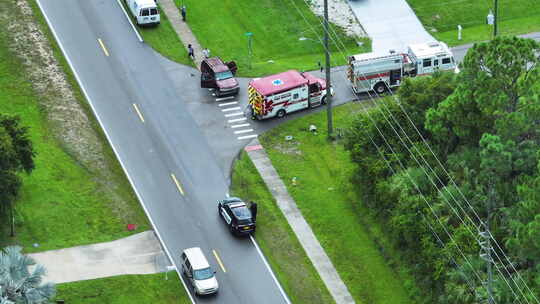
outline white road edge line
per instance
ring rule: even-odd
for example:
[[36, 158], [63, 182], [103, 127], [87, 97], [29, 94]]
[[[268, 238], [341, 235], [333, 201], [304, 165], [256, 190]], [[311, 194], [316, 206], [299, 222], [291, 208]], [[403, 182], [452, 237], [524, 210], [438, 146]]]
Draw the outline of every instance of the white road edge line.
[[122, 0], [117, 0], [117, 2], [120, 7], [124, 13], [129, 22], [137, 37], [140, 42], [143, 42], [143, 40], [141, 36], [137, 30], [127, 12], [124, 7], [120, 1]]
[[219, 107], [231, 105], [235, 104], [239, 104], [238, 103], [237, 101], [232, 101], [234, 102], [230, 102], [222, 103], [218, 104]]
[[259, 247], [256, 241], [252, 235], [250, 235], [250, 238], [260, 256], [268, 270], [279, 289], [286, 302], [286, 303], [291, 304], [290, 300], [289, 299], [283, 289], [272, 270], [269, 265], [267, 261]]
[[143, 201], [143, 200], [134, 184], [134, 183], [122, 161], [122, 159], [118, 153], [106, 129], [104, 128], [99, 115], [95, 109], [93, 104], [82, 82], [73, 65], [71, 60], [50, 21], [44, 10], [40, 0], [36, 0], [39, 7], [60, 48], [73, 72], [75, 77], [91, 107], [94, 114], [100, 125], [110, 145], [119, 161], [119, 162], [131, 185], [145, 212], [151, 223], [153, 228], [169, 259], [173, 264], [190, 299], [193, 304], [197, 304], [196, 303], [187, 286], [183, 279], [182, 275], [164, 242], [151, 217]]
[[231, 127], [234, 128], [236, 128], [249, 126], [251, 125], [249, 123], [245, 123], [245, 124], [232, 125]]
[[251, 132], [254, 130], [252, 129], [246, 129], [242, 130], [234, 131], [234, 134], [241, 134]]
[[248, 118], [242, 117], [244, 118], [240, 118], [228, 120], [228, 123], [233, 123], [243, 121], [244, 121]]
[[237, 139], [240, 140], [252, 138], [258, 137], [258, 135], [254, 134], [255, 135], [250, 135], [238, 137]]
[[236, 113], [226, 114], [225, 117], [239, 116], [245, 114], [242, 112], [238, 112]]
[[240, 107], [230, 107], [232, 108], [228, 108], [222, 109], [222, 112], [227, 112], [240, 110]]
[[217, 98], [216, 97], [216, 101], [220, 101], [227, 100], [235, 98], [234, 96], [227, 96], [229, 97]]

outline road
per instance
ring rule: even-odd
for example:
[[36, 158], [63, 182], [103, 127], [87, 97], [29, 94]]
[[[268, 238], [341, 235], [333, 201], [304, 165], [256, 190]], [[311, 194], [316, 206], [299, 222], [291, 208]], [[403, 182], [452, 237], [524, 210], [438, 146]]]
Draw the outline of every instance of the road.
[[217, 214], [216, 201], [225, 196], [228, 190], [227, 179], [218, 165], [216, 158], [197, 124], [189, 113], [183, 91], [177, 92], [166, 71], [160, 63], [161, 59], [148, 45], [139, 42], [118, 3], [114, 1], [72, 1], [38, 0], [40, 6], [97, 117], [170, 258], [178, 267], [180, 252], [185, 248], [195, 246], [201, 247], [214, 269], [221, 286], [220, 292], [216, 296], [195, 298], [197, 303], [284, 303], [288, 301], [253, 241], [248, 238], [236, 238], [231, 235]]

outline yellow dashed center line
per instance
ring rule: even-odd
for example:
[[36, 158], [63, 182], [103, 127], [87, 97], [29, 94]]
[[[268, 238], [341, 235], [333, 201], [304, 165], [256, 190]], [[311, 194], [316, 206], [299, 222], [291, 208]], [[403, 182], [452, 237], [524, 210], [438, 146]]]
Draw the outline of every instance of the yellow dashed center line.
[[217, 252], [215, 251], [217, 250], [213, 250], [213, 253], [215, 257], [223, 272], [226, 273], [226, 270]]
[[174, 174], [171, 173], [171, 177], [176, 185], [181, 194], [184, 195], [184, 192], [181, 186], [181, 185]]
[[143, 123], [145, 122], [144, 118], [137, 105], [134, 102], [133, 106], [135, 109], [140, 119]]
[[103, 42], [99, 37], [98, 40], [98, 41], [102, 49], [106, 56], [109, 56], [109, 53]]

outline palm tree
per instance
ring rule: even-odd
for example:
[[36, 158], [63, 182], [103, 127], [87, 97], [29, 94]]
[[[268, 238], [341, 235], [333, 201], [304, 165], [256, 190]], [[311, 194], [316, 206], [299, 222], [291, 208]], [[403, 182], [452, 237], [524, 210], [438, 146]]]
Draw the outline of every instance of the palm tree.
[[[42, 277], [46, 272], [45, 268], [41, 265], [37, 265], [35, 261], [30, 257], [22, 254], [22, 248], [17, 246], [9, 246], [0, 252], [0, 304], [13, 304], [17, 303], [36, 304], [48, 303], [55, 295], [55, 286], [51, 283], [42, 284]], [[29, 267], [35, 265], [35, 267], [31, 273]]]

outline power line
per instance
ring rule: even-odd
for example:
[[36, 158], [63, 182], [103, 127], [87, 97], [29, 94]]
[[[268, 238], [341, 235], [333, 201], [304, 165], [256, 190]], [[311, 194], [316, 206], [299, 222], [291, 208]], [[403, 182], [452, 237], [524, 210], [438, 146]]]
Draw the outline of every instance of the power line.
[[[507, 260], [509, 261], [508, 257], [505, 255], [504, 254], [504, 253], [501, 249], [501, 251]], [[305, 22], [309, 24], [306, 19], [303, 15], [302, 13], [302, 15], [304, 19]], [[506, 282], [509, 287], [510, 287], [512, 291], [513, 293], [513, 288], [507, 283], [509, 282]], [[425, 142], [425, 140], [421, 134], [420, 135], [424, 142]], [[518, 288], [522, 294], [523, 294], [523, 291], [519, 288]], [[498, 256], [497, 254], [498, 259], [502, 262], [502, 260]], [[474, 208], [472, 208], [473, 207], [469, 205], [471, 204], [468, 205], [471, 207], [473, 211], [474, 213]], [[410, 152], [412, 156], [413, 154], [409, 149], [409, 154]], [[461, 192], [457, 186], [456, 184], [457, 190]], [[491, 239], [492, 238], [494, 239], [492, 235], [491, 234], [490, 232]], [[517, 283], [515, 283], [515, 281], [513, 282], [516, 284], [516, 288], [518, 286]], [[372, 97], [370, 93], [369, 95], [372, 100]], [[396, 131], [396, 133], [397, 134], [399, 138], [400, 136]], [[450, 207], [450, 205], [448, 201], [447, 200], [447, 205], [448, 203]], [[468, 218], [468, 214], [465, 213], [465, 214]], [[297, 11], [298, 9], [300, 13], [301, 13], [299, 9], [297, 7]], [[338, 43], [334, 42], [336, 46], [338, 45], [336, 44]], [[431, 168], [428, 163], [427, 162], [428, 167], [430, 167]], [[455, 183], [452, 179], [452, 181], [454, 184], [455, 186]], [[508, 273], [509, 273], [507, 269], [505, 269]], [[337, 39], [339, 39], [339, 36], [338, 38], [336, 34]], [[527, 287], [529, 290], [530, 292], [530, 290], [527, 285]], [[434, 154], [435, 158], [437, 157]], [[452, 178], [449, 175], [450, 179]], [[414, 124], [412, 125], [416, 128], [414, 125]], [[385, 136], [381, 134], [383, 137]], [[459, 215], [457, 216], [461, 218]], [[511, 266], [514, 266], [511, 264], [510, 262]], [[536, 298], [534, 295], [534, 294], [532, 295]], [[521, 280], [523, 281], [522, 277]], [[317, 32], [315, 31], [314, 31], [315, 33]], [[517, 273], [518, 275], [520, 274], [518, 273]], [[503, 279], [505, 279], [504, 276]], [[408, 116], [407, 113], [406, 115]], [[440, 162], [438, 159], [437, 160]], [[445, 171], [447, 174], [446, 170]], [[463, 195], [462, 192], [461, 194]], [[466, 199], [465, 196], [464, 198]], [[339, 49], [339, 46], [338, 47]], [[379, 131], [380, 133], [380, 130]], [[444, 168], [443, 169], [444, 171]], [[467, 202], [468, 204], [468, 201]], [[474, 225], [474, 222], [473, 223]], [[495, 241], [496, 243], [496, 240]], [[500, 246], [499, 247], [500, 249]], [[526, 283], [525, 284], [526, 286]]]

